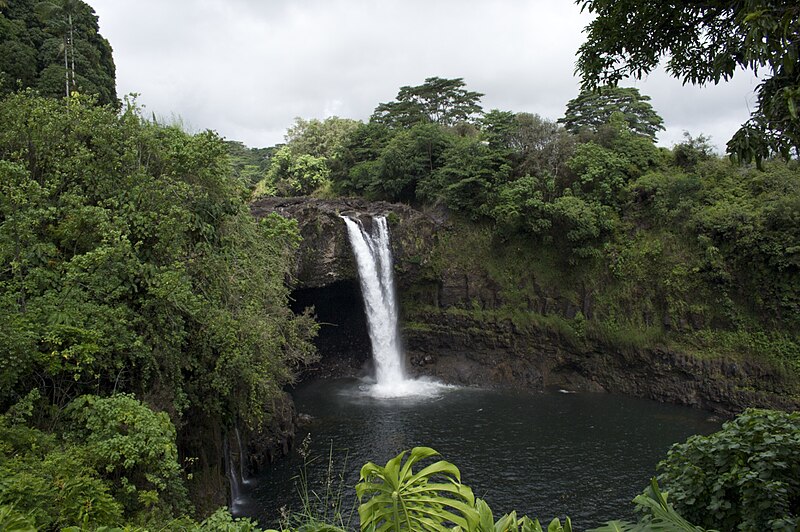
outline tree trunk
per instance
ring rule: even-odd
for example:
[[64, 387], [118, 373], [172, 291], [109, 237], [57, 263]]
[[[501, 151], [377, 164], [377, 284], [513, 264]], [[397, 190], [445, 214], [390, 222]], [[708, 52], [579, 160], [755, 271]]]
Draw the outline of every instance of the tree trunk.
[[68, 53], [68, 38], [65, 34], [64, 41], [64, 50], [65, 72], [65, 96], [69, 98], [69, 76]]
[[74, 37], [72, 17], [70, 13], [68, 16], [69, 30], [69, 41], [71, 61], [71, 77], [72, 89], [75, 90], [76, 88], [75, 55], [74, 52]]

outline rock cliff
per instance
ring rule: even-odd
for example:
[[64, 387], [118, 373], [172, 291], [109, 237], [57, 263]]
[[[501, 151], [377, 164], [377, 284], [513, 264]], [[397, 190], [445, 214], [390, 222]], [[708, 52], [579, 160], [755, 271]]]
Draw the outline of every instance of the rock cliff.
[[[469, 385], [523, 387], [539, 392], [551, 386], [584, 391], [620, 393], [704, 408], [729, 415], [751, 406], [796, 409], [800, 407], [794, 382], [778, 369], [761, 364], [719, 359], [698, 359], [665, 347], [641, 348], [622, 348], [587, 338], [576, 339], [530, 322], [519, 328], [511, 320], [487, 319], [477, 311], [495, 309], [509, 304], [516, 291], [501, 289], [478, 260], [447, 260], [436, 250], [441, 241], [454, 237], [442, 212], [422, 212], [403, 205], [352, 199], [324, 200], [304, 198], [266, 198], [253, 203], [252, 210], [257, 218], [273, 212], [297, 220], [303, 241], [298, 252], [295, 270], [297, 302], [315, 305], [324, 325], [318, 345], [324, 358], [310, 373], [316, 376], [353, 374], [369, 363], [368, 345], [358, 290], [357, 273], [341, 215], [364, 216], [386, 215], [389, 222], [398, 288], [402, 296], [407, 365], [413, 373], [434, 376], [446, 382]], [[541, 285], [531, 275], [511, 282], [532, 284], [531, 299], [521, 304], [528, 312], [571, 320], [579, 313], [590, 319], [593, 312], [592, 294], [582, 286]]]
[[750, 407], [775, 408], [791, 410], [800, 408], [800, 400], [792, 398], [793, 390], [782, 373], [758, 364], [720, 359], [698, 359], [664, 347], [623, 349], [594, 341], [577, 340], [534, 325], [521, 330], [508, 320], [490, 321], [470, 317], [467, 313], [434, 310], [420, 313], [403, 329], [411, 370], [418, 375], [430, 375], [450, 383], [468, 385], [515, 387], [538, 391], [548, 388], [561, 388], [565, 390], [618, 393], [707, 409], [725, 415], [731, 415]]
[[392, 251], [394, 256], [398, 282], [410, 284], [416, 282], [430, 257], [438, 230], [442, 224], [433, 214], [421, 212], [405, 205], [382, 202], [371, 202], [356, 198], [329, 200], [309, 198], [279, 198], [271, 197], [257, 200], [251, 204], [251, 211], [257, 219], [273, 213], [296, 220], [303, 240], [298, 251], [294, 274], [297, 288], [317, 288], [331, 285], [339, 281], [357, 281], [357, 272], [342, 216], [369, 218], [380, 215], [387, 217], [392, 237]]

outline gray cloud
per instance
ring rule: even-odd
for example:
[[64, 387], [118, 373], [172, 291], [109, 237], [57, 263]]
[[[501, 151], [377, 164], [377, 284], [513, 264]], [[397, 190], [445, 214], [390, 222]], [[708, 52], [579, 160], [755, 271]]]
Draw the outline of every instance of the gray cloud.
[[[393, 99], [400, 85], [417, 85], [430, 76], [463, 77], [470, 89], [485, 93], [483, 107], [532, 112], [554, 119], [562, 115], [567, 101], [578, 94], [579, 81], [573, 76], [575, 54], [583, 39], [581, 32], [590, 19], [575, 4], [561, 0], [384, 0], [226, 0], [89, 0], [99, 16], [101, 32], [113, 44], [119, 93], [140, 92], [140, 102], [158, 116], [178, 115], [193, 127], [214, 129], [227, 138], [241, 140], [254, 147], [278, 143], [295, 117], [322, 118], [333, 114], [366, 120], [378, 103]], [[669, 145], [680, 139], [682, 130], [710, 135], [720, 148], [748, 115], [748, 103], [755, 83], [751, 75], [739, 75], [732, 83], [708, 88], [684, 86], [660, 72], [634, 85], [653, 98], [652, 104], [664, 118], [668, 130], [660, 135], [660, 144]]]

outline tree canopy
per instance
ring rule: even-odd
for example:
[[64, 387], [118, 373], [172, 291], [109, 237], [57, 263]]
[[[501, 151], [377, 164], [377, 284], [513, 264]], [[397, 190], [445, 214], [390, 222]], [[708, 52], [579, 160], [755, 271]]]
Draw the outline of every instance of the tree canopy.
[[463, 78], [448, 79], [436, 77], [426, 78], [422, 86], [404, 86], [400, 88], [395, 101], [380, 104], [374, 111], [371, 120], [393, 126], [408, 126], [418, 122], [428, 121], [443, 126], [452, 126], [468, 121], [483, 110], [478, 101], [484, 94], [467, 90]]
[[680, 0], [673, 2], [651, 2], [643, 0], [577, 0], [578, 5], [597, 16], [586, 28], [587, 40], [580, 48], [576, 69], [583, 78], [583, 88], [588, 90], [604, 84], [614, 85], [626, 77], [642, 78], [651, 72], [665, 55], [669, 56], [666, 66], [668, 72], [685, 83], [702, 84], [731, 79], [738, 69], [749, 69], [764, 76], [757, 90], [757, 103], [750, 118], [728, 143], [728, 152], [746, 162], [755, 159], [757, 163], [774, 152], [786, 157], [800, 154], [800, 65], [800, 5], [794, 0], [745, 0], [738, 2]]
[[256, 222], [249, 213], [240, 183], [232, 177], [225, 145], [212, 131], [191, 135], [143, 121], [134, 106], [119, 114], [107, 107], [94, 107], [86, 96], [59, 100], [33, 96], [27, 91], [0, 99], [0, 261], [5, 266], [0, 273], [0, 406], [9, 404], [35, 386], [61, 406], [81, 392], [160, 393], [159, 406], [176, 415], [226, 416], [256, 423], [263, 415], [262, 407], [292, 375], [292, 365], [313, 352], [306, 340], [312, 324], [288, 310], [284, 278], [297, 236], [292, 224], [280, 218]]
[[20, 0], [11, 2], [0, 11], [0, 94], [23, 88], [36, 88], [43, 96], [62, 97], [74, 91], [86, 94], [95, 94], [99, 104], [116, 104], [115, 67], [109, 42], [99, 34], [98, 19], [93, 9], [81, 0]]
[[576, 134], [584, 130], [596, 131], [600, 127], [608, 123], [614, 113], [620, 113], [632, 132], [655, 140], [657, 131], [664, 129], [663, 120], [651, 106], [649, 96], [641, 95], [638, 89], [630, 87], [625, 88], [612, 86], [608, 86], [593, 91], [583, 90], [575, 99], [568, 101], [565, 116], [558, 120], [569, 131]]

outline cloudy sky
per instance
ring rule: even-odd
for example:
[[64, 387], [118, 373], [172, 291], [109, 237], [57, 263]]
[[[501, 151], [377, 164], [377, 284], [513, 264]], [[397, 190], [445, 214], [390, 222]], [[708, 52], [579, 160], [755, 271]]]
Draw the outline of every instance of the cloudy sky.
[[[179, 119], [191, 130], [214, 129], [224, 137], [256, 147], [278, 144], [295, 117], [322, 118], [333, 115], [366, 120], [378, 103], [393, 100], [400, 86], [421, 84], [426, 77], [463, 77], [469, 89], [484, 93], [483, 108], [531, 112], [554, 120], [563, 115], [566, 103], [578, 94], [579, 81], [573, 74], [576, 52], [583, 39], [582, 31], [591, 18], [568, 0], [88, 0], [99, 16], [101, 33], [113, 44], [119, 94], [138, 92], [147, 112], [166, 119]], [[749, 114], [757, 81], [749, 74], [738, 75], [732, 82], [704, 88], [684, 86], [659, 71], [643, 81], [627, 83], [652, 97], [652, 104], [665, 121], [667, 130], [659, 134], [659, 144], [669, 146], [680, 140], [685, 129], [693, 135], [707, 134], [720, 149]]]

